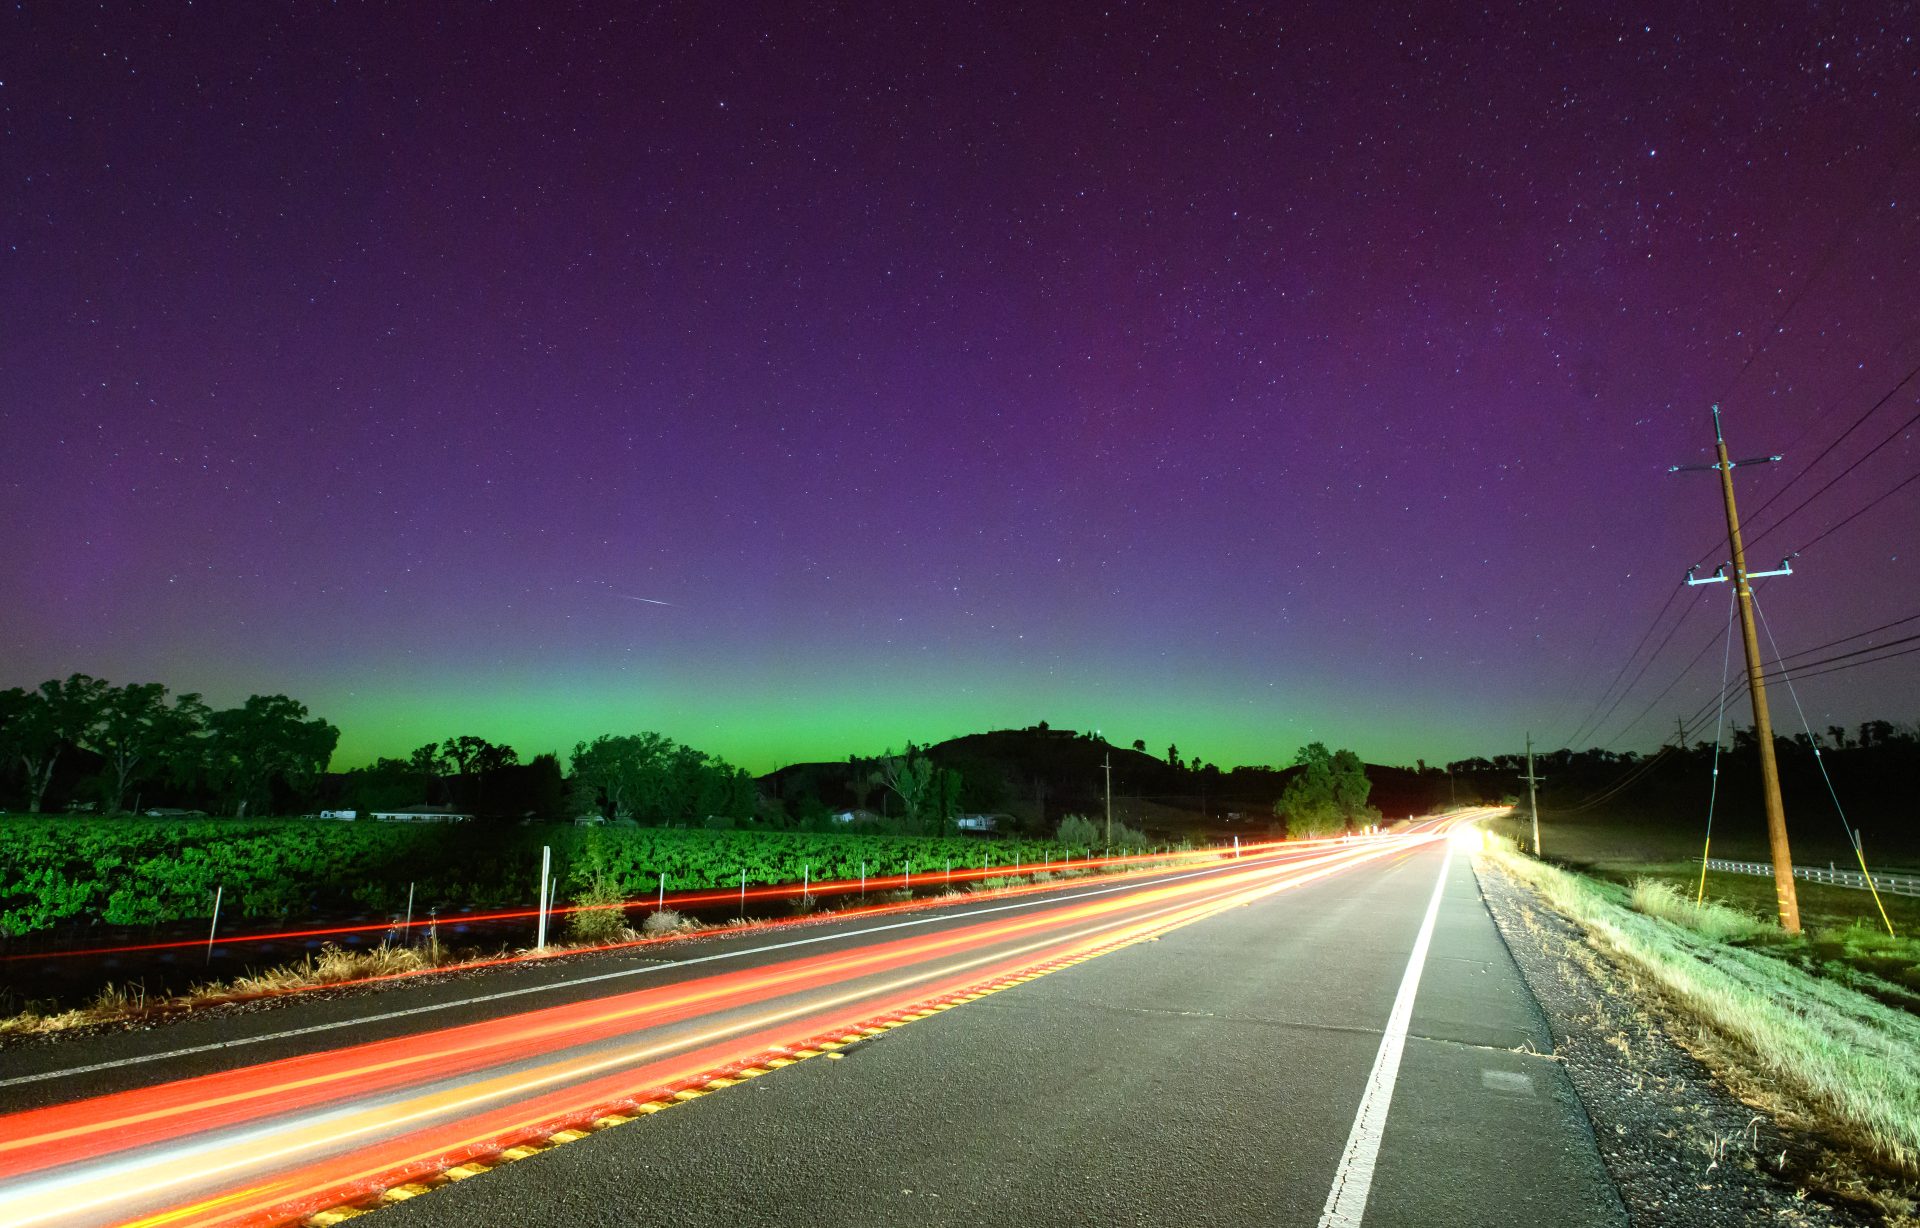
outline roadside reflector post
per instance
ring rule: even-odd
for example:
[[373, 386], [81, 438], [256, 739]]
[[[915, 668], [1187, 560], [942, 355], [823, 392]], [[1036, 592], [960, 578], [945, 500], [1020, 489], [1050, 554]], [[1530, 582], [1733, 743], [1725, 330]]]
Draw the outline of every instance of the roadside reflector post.
[[810, 893], [810, 866], [803, 864], [803, 891], [801, 899], [802, 907], [806, 906], [808, 897]]
[[658, 875], [658, 890], [656, 911], [664, 911], [664, 888], [665, 876], [663, 871]]
[[904, 884], [905, 889], [910, 895], [911, 889], [911, 861], [909, 860], [905, 863]]
[[216, 898], [214, 903], [212, 920], [207, 947], [206, 961], [210, 963], [223, 895], [223, 884], [216, 886]]
[[1236, 860], [1240, 855], [1240, 839], [1236, 834], [1233, 838], [1234, 843], [1233, 846], [1234, 850], [1233, 855]]
[[745, 903], [747, 871], [743, 866], [741, 873], [740, 902], [740, 916], [744, 920], [744, 907]]
[[411, 921], [413, 910], [415, 891], [415, 883], [410, 882], [405, 924], [403, 929], [407, 936], [408, 944], [411, 945]]
[[549, 886], [551, 855], [550, 846], [543, 846], [539, 897], [537, 911], [537, 928], [536, 949], [543, 949], [546, 944], [546, 933], [549, 904]]
[[863, 859], [860, 864], [860, 878], [861, 886], [860, 890], [863, 900], [867, 893], [866, 882], [866, 864]]
[[952, 862], [950, 857], [946, 859], [945, 870], [945, 879], [948, 886], [951, 884], [952, 868]]

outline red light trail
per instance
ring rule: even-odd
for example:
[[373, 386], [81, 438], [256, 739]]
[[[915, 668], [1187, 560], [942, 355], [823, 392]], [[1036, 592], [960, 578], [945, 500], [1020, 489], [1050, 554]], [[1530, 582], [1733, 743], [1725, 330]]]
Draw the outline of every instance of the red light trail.
[[846, 947], [400, 1037], [310, 1053], [0, 1117], [0, 1221], [10, 1225], [169, 1224], [264, 1226], [292, 1222], [314, 1212], [684, 1091], [825, 1039], [846, 1036], [1026, 973], [1077, 960], [1366, 863], [1401, 855], [1445, 834], [1449, 820], [1401, 836], [1169, 871], [1130, 884], [1101, 879], [1051, 889], [1059, 898], [997, 901], [975, 914], [930, 917], [941, 927], [903, 936], [850, 936]]

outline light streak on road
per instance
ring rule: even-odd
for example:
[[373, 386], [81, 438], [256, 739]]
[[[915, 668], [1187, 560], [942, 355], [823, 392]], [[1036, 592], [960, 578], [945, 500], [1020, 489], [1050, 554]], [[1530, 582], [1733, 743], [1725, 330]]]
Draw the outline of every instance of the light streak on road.
[[842, 1035], [1025, 972], [1080, 958], [1442, 839], [1455, 820], [1440, 820], [1382, 839], [1329, 843], [1178, 872], [1167, 871], [1103, 894], [1037, 902], [1031, 911], [979, 920], [962, 915], [907, 937], [850, 937], [845, 947], [405, 1036], [315, 1052], [0, 1117], [0, 1225], [189, 1224], [236, 1227], [276, 1225], [675, 1093], [826, 1037]]

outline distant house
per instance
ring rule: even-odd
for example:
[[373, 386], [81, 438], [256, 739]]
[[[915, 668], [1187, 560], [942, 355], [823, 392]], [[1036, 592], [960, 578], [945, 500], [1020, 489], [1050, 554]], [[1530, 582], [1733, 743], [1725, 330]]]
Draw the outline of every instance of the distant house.
[[881, 817], [868, 809], [855, 809], [836, 812], [831, 815], [832, 822], [845, 824], [875, 822]]
[[456, 811], [451, 807], [418, 805], [393, 811], [369, 811], [370, 819], [385, 822], [430, 823], [454, 823], [470, 821], [474, 816], [469, 813]]
[[351, 809], [341, 810], [323, 810], [318, 813], [317, 818], [325, 820], [355, 821], [358, 816], [357, 810]]
[[955, 826], [959, 831], [983, 833], [997, 831], [999, 815], [980, 813], [978, 814], [960, 814], [955, 817]]
[[143, 812], [146, 817], [169, 818], [204, 817], [206, 812], [196, 809], [160, 808], [150, 808]]

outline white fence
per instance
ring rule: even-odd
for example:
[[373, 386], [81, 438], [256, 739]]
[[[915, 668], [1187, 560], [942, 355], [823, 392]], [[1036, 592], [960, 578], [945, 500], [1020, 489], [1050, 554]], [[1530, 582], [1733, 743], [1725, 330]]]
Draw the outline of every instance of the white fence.
[[[1865, 877], [1858, 871], [1826, 867], [1795, 865], [1794, 878], [1830, 885], [1863, 890], [1868, 889]], [[1897, 874], [1874, 874], [1874, 885], [1881, 893], [1920, 897], [1920, 876]], [[1771, 865], [1766, 863], [1709, 859], [1706, 864], [1710, 870], [1770, 877], [1773, 873]]]

